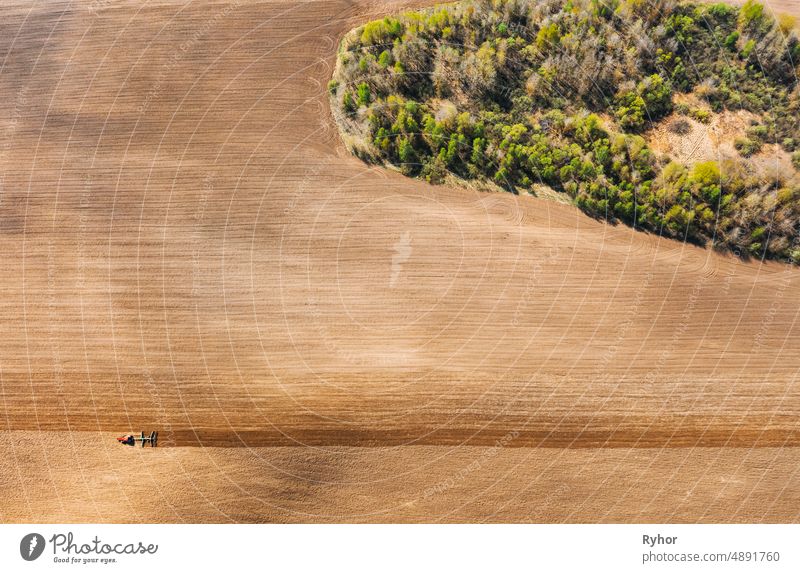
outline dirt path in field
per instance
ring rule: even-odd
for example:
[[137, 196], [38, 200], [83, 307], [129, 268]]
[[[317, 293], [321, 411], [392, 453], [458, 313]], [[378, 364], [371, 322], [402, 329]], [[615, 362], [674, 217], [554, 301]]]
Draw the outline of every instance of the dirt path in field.
[[[0, 306], [0, 481], [0, 520], [294, 520], [377, 515], [376, 519], [619, 520], [690, 520], [696, 507], [711, 506], [698, 520], [796, 520], [800, 397], [800, 271], [783, 264], [748, 262], [587, 218], [572, 207], [541, 200], [432, 187], [362, 163], [344, 152], [328, 112], [326, 89], [339, 37], [349, 28], [411, 2], [145, 2], [98, 0], [91, 2], [5, 3], [0, 20]], [[191, 485], [165, 484], [160, 494], [175, 509], [160, 514], [156, 501], [121, 501], [114, 491], [143, 462], [156, 483], [176, 475]], [[205, 446], [133, 452], [111, 443], [111, 432], [160, 429], [162, 446]], [[420, 503], [419, 494], [450, 480], [458, 483]], [[536, 513], [530, 508], [553, 494], [552, 512]], [[596, 508], [621, 496], [625, 501], [602, 514]], [[665, 494], [651, 484], [665, 471]], [[315, 486], [314, 467], [330, 487]], [[23, 483], [24, 496], [4, 486]], [[62, 479], [73, 485], [66, 501]]]

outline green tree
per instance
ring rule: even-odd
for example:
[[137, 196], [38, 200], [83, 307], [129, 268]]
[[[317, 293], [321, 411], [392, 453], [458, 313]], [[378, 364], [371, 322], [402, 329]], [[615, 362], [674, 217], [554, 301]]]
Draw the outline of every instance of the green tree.
[[354, 112], [357, 108], [355, 104], [352, 96], [350, 92], [346, 91], [343, 97], [343, 108], [346, 112], [350, 113]]
[[399, 140], [398, 145], [398, 156], [401, 162], [405, 163], [409, 163], [417, 161], [417, 156], [414, 148], [409, 138], [404, 137]]
[[361, 36], [361, 44], [368, 45], [385, 44], [402, 35], [404, 30], [403, 24], [398, 19], [386, 17], [382, 20], [370, 22], [364, 26]]
[[371, 98], [370, 89], [368, 85], [364, 81], [358, 85], [357, 90], [357, 98], [358, 104], [365, 106], [370, 104]]
[[672, 91], [670, 85], [658, 74], [653, 74], [641, 81], [637, 86], [637, 92], [643, 100], [645, 105], [647, 114], [654, 120], [662, 117], [672, 110]]
[[632, 131], [636, 131], [642, 128], [645, 123], [645, 103], [643, 98], [635, 92], [630, 91], [617, 96], [617, 103], [615, 111], [615, 115], [621, 127], [626, 130]]

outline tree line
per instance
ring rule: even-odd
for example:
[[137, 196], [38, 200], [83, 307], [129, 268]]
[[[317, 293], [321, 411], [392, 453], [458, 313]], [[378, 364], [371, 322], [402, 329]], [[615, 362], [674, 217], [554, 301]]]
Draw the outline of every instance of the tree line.
[[[441, 184], [447, 177], [488, 180], [515, 193], [542, 183], [569, 195], [577, 206], [593, 216], [622, 221], [635, 227], [757, 256], [800, 261], [800, 188], [797, 177], [759, 179], [739, 161], [703, 162], [688, 166], [654, 154], [642, 134], [674, 112], [708, 123], [711, 114], [729, 110], [748, 110], [758, 118], [734, 144], [743, 157], [752, 156], [768, 143], [781, 146], [800, 170], [800, 91], [797, 80], [800, 45], [790, 18], [775, 18], [752, 0], [737, 8], [722, 4], [709, 5], [657, 0], [473, 0], [381, 19], [357, 28], [343, 40], [330, 90], [333, 108], [353, 150], [367, 160], [392, 164], [410, 176]], [[709, 109], [690, 109], [674, 102], [676, 93], [691, 93], [701, 99]]]

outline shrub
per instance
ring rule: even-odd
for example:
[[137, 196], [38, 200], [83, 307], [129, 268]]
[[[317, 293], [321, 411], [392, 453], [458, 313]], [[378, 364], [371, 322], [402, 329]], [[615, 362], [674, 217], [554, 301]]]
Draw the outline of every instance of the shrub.
[[767, 126], [763, 125], [754, 125], [747, 129], [747, 136], [752, 139], [757, 141], [764, 142], [769, 135], [769, 130]]
[[672, 90], [668, 83], [659, 74], [654, 74], [649, 76], [640, 82], [637, 87], [637, 91], [644, 101], [648, 115], [654, 120], [659, 118], [670, 112], [672, 108]]
[[343, 98], [343, 108], [345, 112], [350, 113], [354, 112], [357, 108], [350, 92], [345, 92]]
[[684, 233], [688, 234], [689, 229], [688, 228], [694, 217], [694, 212], [690, 212], [680, 205], [673, 205], [666, 214], [664, 218], [664, 223], [671, 232], [677, 235]]
[[795, 17], [788, 14], [783, 13], [777, 16], [777, 23], [779, 28], [781, 32], [784, 36], [788, 36], [797, 26], [797, 21]]
[[396, 38], [400, 37], [403, 33], [403, 25], [399, 20], [387, 17], [382, 20], [371, 22], [365, 25], [361, 37], [361, 43], [365, 45], [385, 44]]
[[743, 59], [748, 59], [753, 52], [756, 46], [756, 43], [754, 39], [749, 39], [744, 45], [740, 53], [740, 54]]
[[541, 28], [538, 32], [536, 38], [536, 46], [541, 50], [546, 50], [553, 47], [559, 43], [561, 36], [560, 31], [557, 24], [553, 23]]
[[644, 99], [633, 91], [628, 91], [617, 97], [617, 106], [615, 110], [615, 116], [621, 127], [626, 130], [633, 131], [641, 130], [645, 123], [645, 103]]
[[413, 163], [417, 161], [417, 156], [412, 143], [409, 138], [405, 137], [398, 140], [398, 155], [400, 162], [408, 164], [409, 163]]
[[358, 105], [363, 105], [365, 106], [369, 104], [371, 100], [370, 88], [364, 81], [358, 85], [357, 90], [357, 99]]
[[738, 31], [734, 31], [727, 35], [724, 41], [724, 45], [730, 50], [735, 51], [736, 47], [740, 34]]
[[742, 6], [739, 13], [739, 26], [743, 29], [749, 29], [759, 31], [765, 31], [764, 28], [768, 27], [769, 23], [767, 17], [764, 12], [764, 6], [755, 0], [747, 0]]
[[746, 137], [744, 138], [739, 138], [734, 141], [734, 148], [744, 157], [749, 157], [760, 151], [763, 143], [759, 140], [754, 140]]
[[439, 184], [443, 183], [448, 172], [444, 159], [440, 156], [435, 156], [427, 161], [424, 165], [421, 174], [424, 179], [433, 184]]
[[671, 98], [672, 94], [669, 84], [658, 74], [654, 74], [645, 78], [637, 84], [635, 90], [622, 91], [617, 97], [617, 106], [615, 112], [618, 121], [623, 128], [630, 131], [637, 131], [643, 128], [647, 120], [656, 120], [667, 114], [672, 108]]
[[700, 108], [692, 108], [689, 113], [690, 117], [704, 124], [710, 123], [712, 115], [710, 111]]
[[684, 135], [688, 134], [691, 130], [691, 126], [687, 120], [683, 119], [674, 119], [669, 125], [670, 131], [679, 135]]
[[[796, 249], [800, 215], [800, 189], [779, 181], [757, 181], [739, 162], [683, 164], [659, 161], [638, 132], [674, 112], [707, 124], [721, 110], [748, 110], [757, 120], [734, 145], [744, 157], [756, 153], [765, 141], [781, 142], [799, 170], [800, 93], [795, 87], [795, 65], [800, 56], [800, 43], [785, 19], [777, 23], [760, 5], [750, 0], [742, 7], [665, 2], [570, 0], [566, 3], [553, 0], [482, 0], [413, 12], [368, 23], [351, 36], [341, 50], [335, 76], [328, 87], [332, 104], [353, 119], [341, 124], [354, 148], [364, 150], [363, 157], [395, 165], [406, 174], [440, 184], [451, 173], [459, 177], [491, 180], [513, 191], [545, 184], [570, 197], [583, 211], [668, 235], [732, 247], [743, 252], [788, 259]], [[709, 109], [673, 103], [673, 91], [691, 92], [706, 101]], [[666, 127], [678, 134], [687, 134], [692, 125], [685, 118], [673, 118]], [[615, 128], [603, 124], [603, 114], [615, 116]]]

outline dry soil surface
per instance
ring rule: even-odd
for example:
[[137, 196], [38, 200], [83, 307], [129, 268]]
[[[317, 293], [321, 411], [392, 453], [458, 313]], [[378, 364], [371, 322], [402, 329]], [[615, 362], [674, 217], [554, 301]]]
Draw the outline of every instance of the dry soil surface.
[[[327, 103], [326, 89], [340, 36], [359, 23], [419, 2], [277, 1], [10, 1], [0, 8], [0, 487], [0, 521], [797, 521], [800, 514], [800, 307], [800, 271], [788, 265], [748, 261], [591, 219], [569, 206], [541, 199], [429, 186], [360, 162], [342, 148]], [[162, 445], [154, 450], [117, 446], [115, 433], [159, 429]]]

